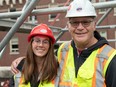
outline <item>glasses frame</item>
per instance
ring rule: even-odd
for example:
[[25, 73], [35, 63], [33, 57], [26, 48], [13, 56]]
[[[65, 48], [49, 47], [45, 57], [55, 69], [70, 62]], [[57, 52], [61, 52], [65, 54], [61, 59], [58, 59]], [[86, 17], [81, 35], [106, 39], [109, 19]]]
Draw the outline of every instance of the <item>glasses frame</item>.
[[89, 20], [77, 21], [69, 21], [69, 23], [70, 23], [72, 27], [77, 28], [79, 26], [80, 22], [82, 26], [86, 28], [86, 27], [90, 26], [90, 24], [95, 20], [93, 19], [94, 20]]
[[49, 45], [50, 44], [50, 40], [44, 39], [46, 40], [42, 40], [34, 38], [33, 37], [33, 42], [40, 45], [41, 44], [45, 46], [45, 45]]

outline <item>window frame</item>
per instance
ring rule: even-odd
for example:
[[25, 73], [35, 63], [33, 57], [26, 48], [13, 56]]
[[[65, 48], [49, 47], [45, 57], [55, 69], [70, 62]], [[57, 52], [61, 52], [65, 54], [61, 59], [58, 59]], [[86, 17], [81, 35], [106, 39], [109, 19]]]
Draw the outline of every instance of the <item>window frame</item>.
[[[10, 40], [10, 54], [19, 54], [19, 41], [17, 37], [13, 38]], [[17, 48], [13, 48], [13, 45], [17, 45]]]
[[[99, 9], [99, 14], [103, 14], [106, 13], [107, 9], [105, 8], [101, 8], [103, 9]], [[99, 0], [99, 2], [106, 2], [106, 0]]]

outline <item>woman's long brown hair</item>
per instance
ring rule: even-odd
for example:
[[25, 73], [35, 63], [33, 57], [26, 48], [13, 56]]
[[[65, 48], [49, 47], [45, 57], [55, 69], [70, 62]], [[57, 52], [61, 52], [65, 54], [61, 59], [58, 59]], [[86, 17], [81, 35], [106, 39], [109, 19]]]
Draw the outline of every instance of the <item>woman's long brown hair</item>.
[[[56, 77], [57, 73], [58, 66], [58, 62], [54, 54], [54, 46], [50, 40], [50, 46], [48, 52], [49, 53], [47, 53], [42, 66], [41, 73], [42, 74], [40, 78], [41, 83], [42, 82], [44, 81], [48, 82], [51, 81]], [[25, 82], [24, 82], [25, 84], [33, 80], [33, 81], [37, 81], [38, 79], [38, 72], [37, 65], [35, 59], [35, 54], [33, 52], [32, 48], [32, 44], [33, 40], [31, 40], [28, 47], [25, 60], [22, 72], [24, 75]]]

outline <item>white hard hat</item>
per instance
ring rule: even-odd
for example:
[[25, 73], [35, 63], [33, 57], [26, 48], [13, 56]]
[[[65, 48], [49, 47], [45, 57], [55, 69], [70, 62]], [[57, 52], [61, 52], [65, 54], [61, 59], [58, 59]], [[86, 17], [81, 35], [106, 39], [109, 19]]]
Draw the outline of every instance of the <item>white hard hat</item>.
[[75, 0], [69, 5], [66, 16], [66, 17], [70, 18], [68, 17], [79, 17], [88, 16], [92, 16], [96, 17], [97, 16], [96, 13], [95, 9], [91, 2], [88, 0]]

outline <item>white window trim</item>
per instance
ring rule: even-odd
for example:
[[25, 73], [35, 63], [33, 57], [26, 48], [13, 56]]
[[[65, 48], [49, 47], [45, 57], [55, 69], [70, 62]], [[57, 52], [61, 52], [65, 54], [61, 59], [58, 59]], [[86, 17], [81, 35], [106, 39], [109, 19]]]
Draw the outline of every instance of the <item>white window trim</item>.
[[[49, 16], [49, 20], [47, 21], [52, 22], [56, 19], [55, 18], [51, 18], [51, 16], [52, 14], [47, 15]], [[56, 21], [59, 21], [59, 18], [57, 18]], [[57, 14], [56, 15], [57, 17]]]
[[101, 11], [101, 9], [99, 9], [99, 14], [103, 14], [106, 13], [107, 10], [104, 8], [105, 11]]
[[107, 39], [107, 31], [100, 31], [100, 35], [105, 38]]
[[[10, 54], [19, 54], [19, 48], [13, 49], [12, 46], [14, 44], [18, 44], [18, 38], [12, 38], [10, 41]], [[15, 52], [12, 51], [14, 50], [18, 50], [18, 53], [17, 51]], [[13, 43], [13, 41], [14, 41], [14, 42]]]
[[[51, 15], [53, 14], [49, 14], [48, 17], [48, 22], [52, 22], [56, 19], [54, 18], [51, 19]], [[52, 8], [53, 7], [58, 7], [58, 5], [53, 5], [49, 4], [48, 7]], [[57, 18], [56, 21], [59, 21], [59, 18]], [[57, 17], [57, 12], [56, 15]]]
[[51, 3], [55, 3], [55, 0], [51, 0]]
[[31, 21], [30, 18], [31, 16], [28, 16], [28, 22], [31, 23], [38, 23], [38, 22], [35, 17], [36, 16], [32, 16], [32, 19]]
[[[99, 14], [102, 14], [106, 13], [107, 9], [105, 7], [104, 10], [105, 11], [101, 11], [101, 9], [99, 9]], [[99, 0], [99, 2], [106, 2], [106, 0]]]
[[114, 16], [116, 16], [116, 7], [114, 7]]

